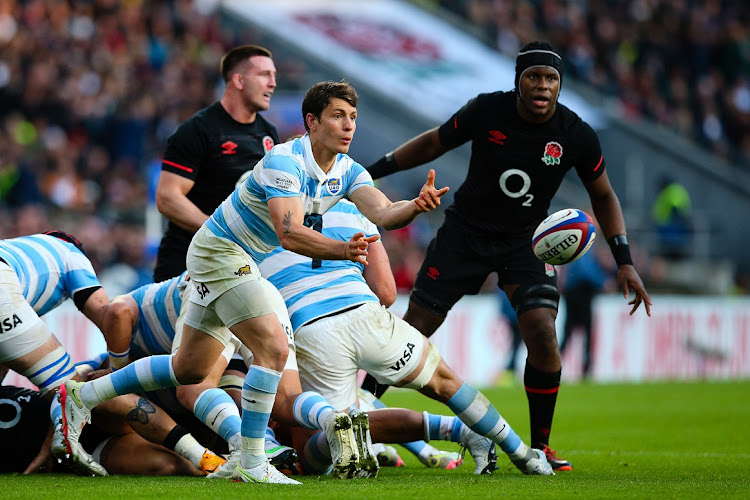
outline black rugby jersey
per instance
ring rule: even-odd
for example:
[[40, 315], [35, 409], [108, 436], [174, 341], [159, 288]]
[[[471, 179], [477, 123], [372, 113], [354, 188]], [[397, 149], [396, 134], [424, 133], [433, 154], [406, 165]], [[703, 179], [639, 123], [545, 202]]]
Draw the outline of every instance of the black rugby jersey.
[[[252, 124], [243, 124], [234, 120], [223, 107], [219, 101], [203, 109], [181, 124], [168, 140], [161, 169], [193, 180], [195, 184], [186, 197], [206, 214], [211, 215], [215, 210], [232, 192], [241, 175], [249, 170], [276, 144], [280, 143], [276, 128], [258, 113]], [[157, 270], [166, 258], [180, 260], [183, 271], [186, 252], [193, 235], [170, 221], [160, 247]]]
[[0, 472], [23, 472], [36, 456], [45, 440], [50, 423], [49, 404], [37, 391], [11, 386], [0, 386], [0, 441], [7, 453], [0, 454]]
[[598, 138], [594, 130], [571, 110], [558, 102], [554, 116], [544, 124], [529, 123], [521, 118], [516, 109], [516, 92], [512, 91], [481, 94], [471, 100], [438, 129], [442, 146], [453, 148], [472, 140], [472, 152], [467, 177], [455, 194], [454, 203], [446, 209], [446, 216], [456, 219], [467, 228], [485, 233], [498, 235], [517, 234], [533, 230], [546, 216], [552, 199], [569, 169], [575, 168], [581, 180], [590, 181], [601, 175], [605, 166]]

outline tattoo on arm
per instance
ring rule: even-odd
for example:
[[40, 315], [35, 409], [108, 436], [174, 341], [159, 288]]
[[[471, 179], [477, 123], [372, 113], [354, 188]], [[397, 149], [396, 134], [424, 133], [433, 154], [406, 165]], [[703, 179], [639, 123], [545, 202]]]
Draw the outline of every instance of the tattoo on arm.
[[283, 220], [284, 234], [290, 234], [290, 229], [292, 221], [292, 213], [293, 212], [289, 211], [284, 216]]
[[144, 425], [149, 423], [149, 414], [155, 414], [156, 410], [150, 401], [144, 398], [139, 398], [137, 405], [127, 415], [127, 420], [139, 423]]

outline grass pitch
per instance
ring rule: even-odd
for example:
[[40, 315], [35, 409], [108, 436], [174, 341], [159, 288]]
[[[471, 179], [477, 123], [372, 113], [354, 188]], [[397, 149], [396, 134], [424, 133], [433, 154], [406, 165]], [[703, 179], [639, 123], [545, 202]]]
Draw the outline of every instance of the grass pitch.
[[[326, 477], [302, 477], [303, 486], [262, 486], [194, 478], [117, 477], [91, 478], [52, 474], [31, 476], [0, 475], [0, 498], [114, 499], [121, 498], [197, 499], [364, 498], [392, 499], [483, 498], [710, 498], [750, 498], [750, 445], [750, 381], [737, 382], [666, 383], [634, 385], [564, 385], [559, 396], [551, 445], [573, 463], [574, 471], [560, 473], [553, 477], [528, 477], [515, 470], [503, 454], [499, 461], [500, 469], [491, 476], [473, 476], [473, 460], [468, 456], [464, 466], [452, 471], [428, 470], [403, 448], [398, 449], [407, 464], [403, 469], [382, 468], [378, 479], [342, 481]], [[483, 390], [523, 439], [528, 440], [528, 419], [526, 401], [522, 387]], [[387, 404], [450, 414], [447, 408], [411, 391], [390, 390], [383, 399]], [[441, 449], [458, 449], [455, 444], [432, 442]]]

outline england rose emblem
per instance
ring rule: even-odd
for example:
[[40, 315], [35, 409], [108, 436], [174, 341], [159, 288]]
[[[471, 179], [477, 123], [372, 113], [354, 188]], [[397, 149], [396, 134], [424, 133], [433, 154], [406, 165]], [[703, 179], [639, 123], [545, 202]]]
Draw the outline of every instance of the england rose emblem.
[[546, 144], [544, 156], [542, 157], [542, 161], [547, 165], [559, 165], [563, 150], [561, 145], [558, 143], [553, 141]]

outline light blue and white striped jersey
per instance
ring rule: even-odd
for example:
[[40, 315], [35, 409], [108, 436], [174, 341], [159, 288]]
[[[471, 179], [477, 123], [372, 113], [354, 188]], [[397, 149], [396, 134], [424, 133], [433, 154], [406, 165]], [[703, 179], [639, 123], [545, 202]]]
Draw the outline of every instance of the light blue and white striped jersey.
[[341, 199], [347, 197], [364, 185], [374, 186], [372, 178], [365, 168], [344, 154], [337, 155], [334, 164], [326, 175], [315, 162], [311, 148], [309, 137], [305, 136], [276, 146], [254, 167], [251, 174], [217, 209], [205, 224], [216, 236], [228, 239], [240, 245], [256, 262], [260, 262], [280, 244], [270, 218], [267, 201], [275, 197], [300, 197], [305, 215], [305, 224], [311, 227], [320, 214], [324, 213]]
[[[314, 319], [366, 302], [379, 302], [378, 298], [368, 286], [363, 276], [364, 265], [348, 260], [317, 260], [277, 247], [259, 266], [262, 275], [272, 283], [281, 293], [286, 303], [294, 331]], [[342, 200], [322, 216], [322, 228], [314, 227], [327, 237], [347, 242], [356, 232], [364, 232], [366, 236], [379, 234], [377, 227], [359, 212], [353, 203]]]
[[21, 284], [25, 298], [40, 317], [55, 308], [78, 291], [97, 286], [101, 286], [96, 276], [92, 265], [88, 258], [73, 244], [53, 236], [37, 234], [0, 241], [0, 257], [13, 268]]
[[134, 359], [150, 355], [169, 354], [172, 350], [172, 344], [175, 334], [175, 326], [182, 303], [180, 289], [184, 287], [189, 279], [186, 271], [179, 276], [157, 283], [145, 285], [129, 293], [138, 305], [139, 313], [138, 321], [131, 340], [131, 355]]

